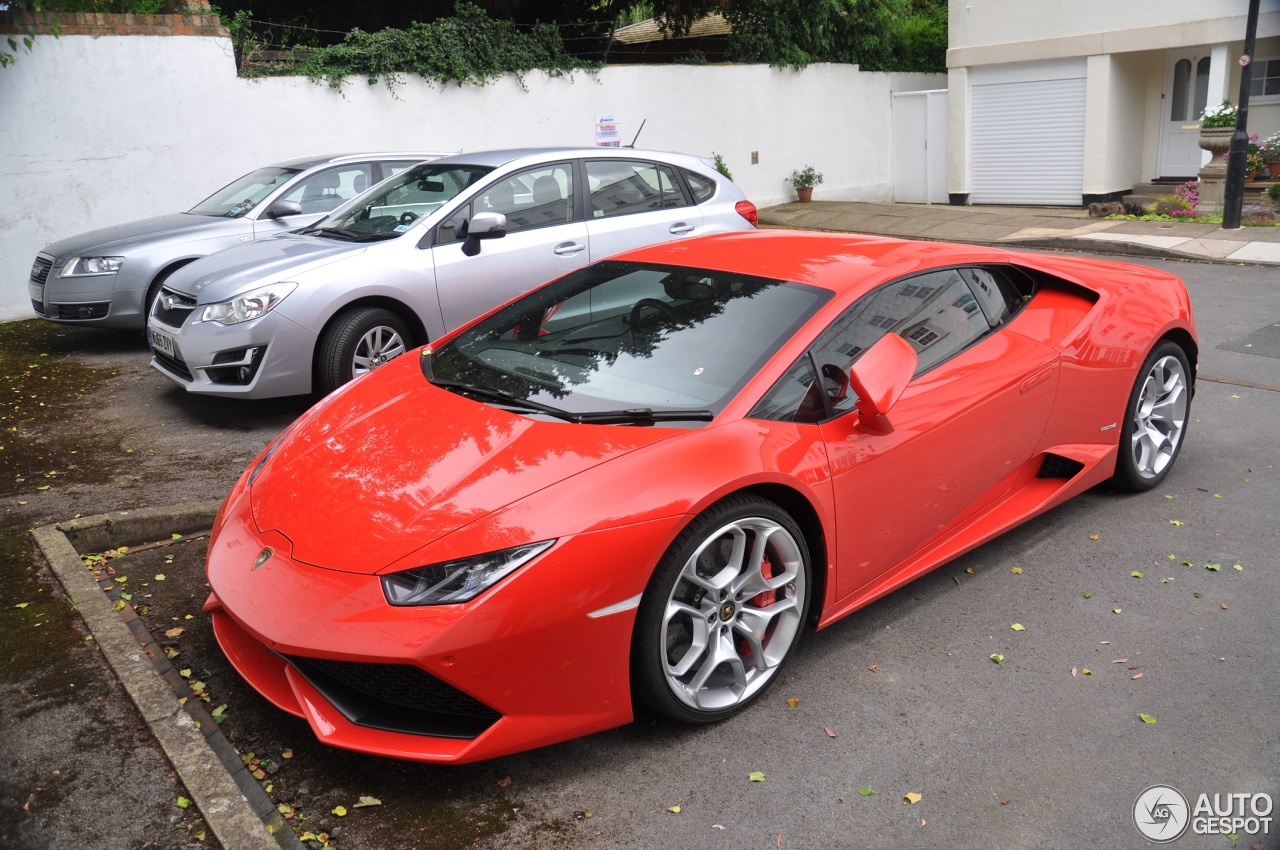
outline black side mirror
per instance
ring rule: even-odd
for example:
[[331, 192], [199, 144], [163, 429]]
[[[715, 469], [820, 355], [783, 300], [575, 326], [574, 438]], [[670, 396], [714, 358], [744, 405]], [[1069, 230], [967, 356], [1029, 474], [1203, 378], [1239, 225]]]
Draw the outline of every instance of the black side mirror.
[[480, 240], [500, 238], [506, 235], [507, 229], [507, 220], [505, 214], [487, 211], [475, 214], [467, 224], [466, 237], [462, 245], [462, 252], [467, 256], [476, 256], [480, 251]]
[[302, 213], [301, 205], [297, 202], [285, 200], [277, 200], [265, 211], [265, 217], [272, 219], [277, 219]]

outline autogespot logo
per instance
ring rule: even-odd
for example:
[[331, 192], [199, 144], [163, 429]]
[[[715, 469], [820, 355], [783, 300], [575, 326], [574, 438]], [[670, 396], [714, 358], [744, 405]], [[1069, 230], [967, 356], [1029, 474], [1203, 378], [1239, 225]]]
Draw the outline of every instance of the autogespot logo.
[[1170, 842], [1177, 839], [1186, 831], [1189, 821], [1189, 809], [1186, 797], [1174, 787], [1162, 785], [1154, 785], [1143, 791], [1137, 798], [1134, 805], [1133, 814], [1135, 825], [1144, 837], [1154, 842], [1161, 843]]

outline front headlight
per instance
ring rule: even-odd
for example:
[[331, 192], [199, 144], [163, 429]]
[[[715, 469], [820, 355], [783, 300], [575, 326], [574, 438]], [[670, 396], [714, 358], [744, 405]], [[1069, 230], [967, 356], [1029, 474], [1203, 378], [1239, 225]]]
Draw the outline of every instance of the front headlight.
[[556, 541], [548, 540], [454, 561], [426, 566], [382, 576], [381, 583], [388, 602], [395, 606], [416, 606], [461, 603], [471, 599], [550, 547]]
[[62, 277], [75, 277], [116, 274], [122, 266], [125, 258], [121, 257], [74, 257], [67, 262], [60, 273]]
[[225, 301], [205, 306], [201, 314], [200, 321], [227, 324], [235, 324], [258, 318], [275, 308], [286, 296], [296, 289], [297, 284], [292, 282], [281, 282], [258, 288]]

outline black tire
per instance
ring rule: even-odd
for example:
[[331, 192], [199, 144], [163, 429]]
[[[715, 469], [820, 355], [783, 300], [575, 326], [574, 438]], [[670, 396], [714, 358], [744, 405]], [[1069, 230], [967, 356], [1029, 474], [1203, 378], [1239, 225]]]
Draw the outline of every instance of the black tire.
[[1174, 341], [1164, 340], [1157, 344], [1144, 361], [1126, 405], [1113, 483], [1119, 489], [1134, 492], [1146, 491], [1160, 484], [1171, 470], [1184, 442], [1192, 395], [1191, 370], [1186, 353]]
[[[796, 648], [806, 625], [813, 581], [807, 544], [797, 523], [779, 505], [752, 495], [735, 495], [722, 500], [694, 519], [671, 545], [658, 564], [643, 595], [637, 614], [632, 650], [632, 685], [635, 701], [661, 715], [692, 725], [720, 721], [744, 709], [769, 687]], [[750, 556], [758, 542], [764, 542], [763, 558], [758, 562]], [[713, 590], [691, 582], [689, 575], [718, 588]], [[736, 543], [740, 544], [742, 556], [735, 561]], [[702, 629], [705, 646], [696, 646]]]
[[163, 271], [154, 278], [150, 284], [144, 297], [142, 308], [142, 331], [145, 335], [151, 311], [156, 300], [159, 296], [162, 288], [167, 279], [182, 266], [175, 266]]
[[405, 324], [397, 315], [386, 309], [356, 307], [337, 315], [324, 330], [318, 343], [315, 365], [316, 389], [322, 394], [328, 394], [354, 378], [381, 365], [413, 346], [413, 340]]

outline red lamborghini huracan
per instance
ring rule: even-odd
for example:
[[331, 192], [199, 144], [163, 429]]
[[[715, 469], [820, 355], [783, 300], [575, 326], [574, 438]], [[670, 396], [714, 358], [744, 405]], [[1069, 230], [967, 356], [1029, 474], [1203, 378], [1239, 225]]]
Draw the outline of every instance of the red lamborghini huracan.
[[948, 244], [773, 231], [714, 236], [642, 249], [586, 267], [521, 297], [418, 352], [398, 358], [323, 400], [266, 448], [229, 494], [216, 522], [207, 563], [216, 636], [237, 670], [276, 706], [305, 718], [322, 742], [355, 750], [422, 761], [463, 762], [503, 755], [628, 723], [636, 704], [692, 724], [720, 720], [751, 704], [793, 652], [806, 626], [821, 628], [1100, 481], [1141, 492], [1167, 476], [1184, 438], [1198, 352], [1189, 295], [1176, 276], [1134, 265]]

